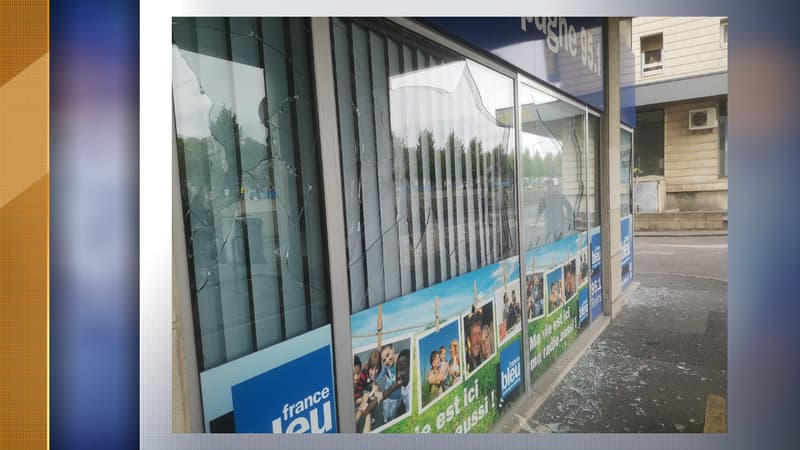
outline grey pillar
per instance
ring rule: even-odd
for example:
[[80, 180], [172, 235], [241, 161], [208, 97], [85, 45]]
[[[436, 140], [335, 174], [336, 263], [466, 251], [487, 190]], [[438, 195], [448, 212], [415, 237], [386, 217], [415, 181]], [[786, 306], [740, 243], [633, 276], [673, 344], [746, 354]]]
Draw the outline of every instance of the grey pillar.
[[610, 316], [612, 312], [612, 304], [619, 298], [621, 291], [621, 253], [620, 230], [620, 83], [619, 18], [606, 18], [603, 39], [603, 69], [604, 75], [603, 88], [605, 94], [604, 111], [601, 117], [601, 228], [602, 237], [601, 254], [602, 259], [603, 305], [604, 314]]
[[353, 390], [353, 358], [350, 325], [350, 302], [348, 280], [345, 225], [344, 212], [342, 206], [342, 187], [341, 164], [339, 151], [334, 76], [330, 32], [330, 19], [326, 17], [312, 18], [312, 34], [320, 144], [325, 205], [327, 241], [328, 249], [333, 341], [334, 371], [336, 382], [338, 431], [342, 433], [355, 433], [355, 406], [352, 400]]

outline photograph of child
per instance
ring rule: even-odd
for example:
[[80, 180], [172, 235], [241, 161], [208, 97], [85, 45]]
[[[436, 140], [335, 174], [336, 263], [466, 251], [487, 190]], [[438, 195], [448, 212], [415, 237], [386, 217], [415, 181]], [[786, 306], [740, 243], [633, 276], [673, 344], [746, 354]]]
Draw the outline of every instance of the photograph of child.
[[547, 296], [548, 311], [548, 315], [551, 314], [563, 305], [564, 301], [563, 284], [563, 274], [562, 267], [558, 266], [547, 274], [548, 298]]
[[380, 348], [370, 347], [354, 352], [354, 364], [353, 373], [356, 431], [361, 432], [375, 431], [410, 413], [411, 337], [405, 337], [394, 341], [383, 343]]
[[496, 348], [494, 340], [494, 335], [493, 302], [491, 300], [478, 307], [473, 306], [472, 311], [462, 316], [462, 322], [465, 346], [465, 356], [466, 370], [468, 374], [472, 373], [480, 366], [494, 355]]
[[544, 314], [544, 276], [543, 272], [535, 272], [526, 276], [526, 293], [528, 317], [529, 321], [541, 316]]
[[[438, 331], [434, 327], [424, 335], [417, 338], [419, 360], [417, 369], [419, 382], [418, 387], [418, 395], [421, 410], [425, 410], [428, 406], [432, 404], [452, 387], [457, 385], [461, 380], [460, 356], [453, 357], [453, 353], [458, 354], [458, 342], [460, 341], [458, 319], [454, 319], [449, 322], [439, 326]], [[446, 358], [450, 349], [450, 360]]]
[[498, 317], [498, 330], [499, 340], [501, 344], [516, 333], [521, 330], [521, 305], [520, 301], [521, 297], [517, 291], [519, 290], [518, 283], [513, 283], [508, 285], [508, 289], [502, 288], [495, 292], [495, 306], [502, 315]]
[[584, 247], [579, 250], [578, 255], [578, 261], [576, 286], [579, 287], [589, 280], [588, 279], [590, 266], [589, 256], [588, 253], [588, 249]]
[[573, 258], [563, 265], [564, 281], [564, 300], [569, 300], [575, 295], [576, 291], [576, 260], [577, 259]]

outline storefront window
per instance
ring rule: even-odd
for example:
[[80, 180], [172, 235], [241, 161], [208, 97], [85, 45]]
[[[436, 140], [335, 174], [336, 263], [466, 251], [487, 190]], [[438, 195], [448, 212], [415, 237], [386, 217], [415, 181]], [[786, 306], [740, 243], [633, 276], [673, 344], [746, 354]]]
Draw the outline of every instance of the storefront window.
[[621, 128], [620, 133], [620, 216], [624, 217], [631, 214], [632, 210], [632, 149], [633, 136], [631, 132]]
[[601, 211], [601, 200], [600, 196], [601, 188], [601, 172], [600, 163], [601, 159], [600, 148], [600, 117], [589, 113], [588, 118], [587, 152], [589, 161], [587, 174], [588, 178], [587, 185], [588, 199], [587, 197], [588, 220], [588, 228], [591, 229], [600, 225]]
[[353, 20], [332, 19], [332, 31], [347, 240], [351, 307], [353, 313], [472, 271], [517, 253], [517, 228], [513, 107], [514, 103], [513, 80], [424, 39], [382, 21], [365, 19]]
[[521, 115], [522, 119], [521, 138], [523, 190], [522, 196], [523, 212], [523, 221], [525, 228], [526, 250], [559, 240], [575, 232], [587, 230], [587, 207], [585, 130], [584, 125], [585, 111], [536, 89], [523, 84], [520, 91]]
[[173, 20], [173, 99], [182, 199], [200, 370], [206, 370], [330, 323], [322, 197], [308, 22], [300, 18], [177, 18]]

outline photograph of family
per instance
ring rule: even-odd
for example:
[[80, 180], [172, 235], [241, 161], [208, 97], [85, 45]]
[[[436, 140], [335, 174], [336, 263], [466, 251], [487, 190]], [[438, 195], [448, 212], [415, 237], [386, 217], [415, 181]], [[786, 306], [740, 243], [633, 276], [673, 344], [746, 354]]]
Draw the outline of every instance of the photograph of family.
[[480, 306], [473, 306], [470, 312], [462, 316], [463, 333], [465, 338], [465, 360], [466, 374], [471, 374], [479, 367], [493, 356], [496, 350], [494, 334], [494, 320], [493, 301], [490, 300]]
[[499, 342], [501, 344], [521, 330], [522, 313], [521, 310], [521, 297], [518, 292], [519, 288], [518, 284], [515, 280], [505, 288], [498, 289], [495, 293], [495, 306], [502, 315], [498, 317], [498, 328]]
[[553, 313], [564, 304], [564, 298], [562, 266], [559, 266], [547, 273], [548, 299], [547, 297], [548, 307], [548, 315]]
[[419, 381], [417, 391], [421, 412], [434, 403], [453, 387], [461, 382], [462, 368], [460, 352], [461, 340], [459, 333], [458, 319], [454, 318], [453, 320], [436, 328], [433, 328], [417, 339], [418, 357], [418, 377]]
[[526, 276], [526, 294], [528, 319], [529, 321], [544, 315], [544, 272], [535, 272]]
[[365, 433], [378, 430], [410, 414], [411, 410], [410, 398], [411, 382], [411, 337], [404, 337], [391, 342], [385, 341], [379, 346], [374, 346], [354, 351], [353, 373], [356, 431]]
[[576, 260], [577, 259], [573, 258], [563, 265], [564, 281], [564, 301], [571, 299], [575, 295], [576, 291]]

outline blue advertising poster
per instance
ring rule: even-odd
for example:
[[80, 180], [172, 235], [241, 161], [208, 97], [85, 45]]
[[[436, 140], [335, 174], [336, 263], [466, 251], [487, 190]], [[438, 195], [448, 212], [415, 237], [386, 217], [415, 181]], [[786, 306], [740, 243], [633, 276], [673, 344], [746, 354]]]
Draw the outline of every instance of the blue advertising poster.
[[621, 219], [621, 281], [622, 289], [627, 288], [633, 280], [633, 269], [632, 234], [632, 216], [628, 215]]
[[589, 322], [589, 293], [588, 289], [583, 289], [578, 291], [578, 325], [581, 330], [587, 326]]
[[521, 384], [520, 354], [522, 326], [519, 259], [514, 257], [351, 315], [353, 355], [361, 364], [360, 373], [353, 372], [356, 432], [415, 433], [481, 433], [489, 431], [501, 415], [502, 399], [506, 399]]
[[602, 272], [601, 249], [601, 236], [600, 227], [595, 227], [590, 233], [591, 272], [590, 299], [591, 320], [593, 321], [603, 314], [602, 293]]
[[296, 337], [200, 373], [203, 412], [206, 432], [239, 433], [333, 433], [337, 431], [336, 406], [331, 347], [331, 325], [326, 325]]
[[500, 357], [501, 399], [504, 399], [514, 392], [514, 390], [522, 384], [522, 370], [520, 346], [518, 343], [517, 345], [510, 345], [501, 350]]
[[235, 424], [237, 432], [252, 433], [298, 434], [303, 433], [335, 433], [337, 429], [336, 425], [334, 385], [330, 370], [331, 354], [331, 346], [326, 346], [257, 376], [237, 384], [232, 387]]

